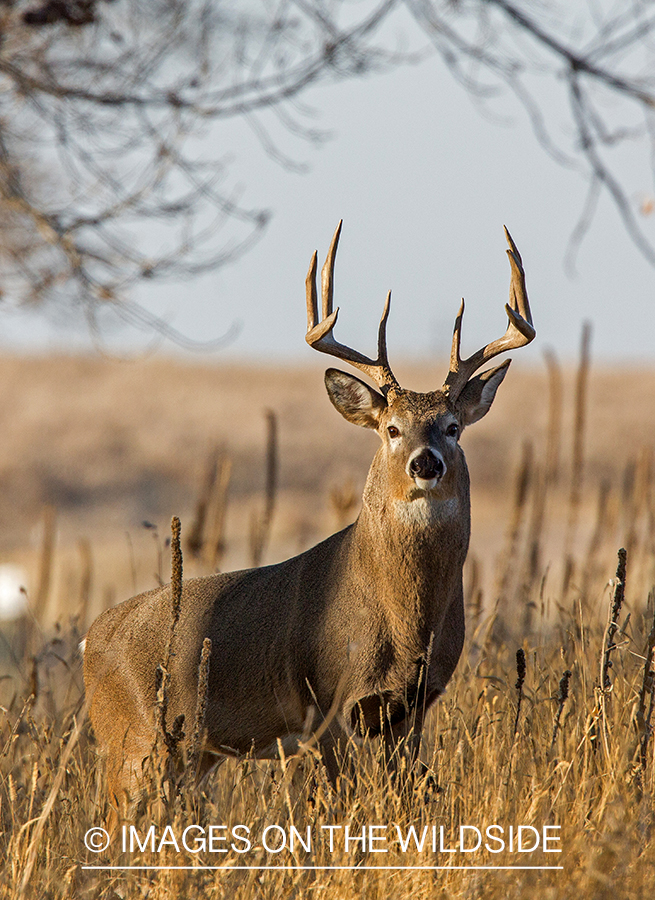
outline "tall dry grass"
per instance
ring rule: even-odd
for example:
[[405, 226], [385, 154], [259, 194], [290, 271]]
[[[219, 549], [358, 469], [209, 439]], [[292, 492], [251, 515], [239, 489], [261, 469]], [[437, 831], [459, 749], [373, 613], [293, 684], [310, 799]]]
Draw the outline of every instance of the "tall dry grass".
[[[107, 850], [96, 854], [85, 847], [85, 834], [108, 819], [105, 776], [86, 717], [77, 643], [82, 630], [74, 616], [53, 633], [33, 617], [4, 632], [4, 710], [0, 714], [0, 896], [35, 898], [281, 898], [409, 897], [498, 898], [534, 896], [550, 898], [652, 897], [655, 887], [655, 769], [653, 652], [655, 643], [655, 473], [651, 452], [638, 441], [618, 469], [585, 480], [575, 506], [576, 537], [565, 536], [571, 514], [570, 447], [556, 436], [567, 432], [554, 394], [541, 436], [519, 459], [506, 508], [504, 541], [491, 556], [474, 555], [466, 569], [467, 644], [450, 687], [428, 716], [420, 753], [428, 775], [394, 780], [382, 764], [378, 743], [369, 740], [343, 750], [351, 759], [336, 793], [327, 784], [308, 731], [306, 754], [279, 762], [227, 760], [194, 791], [189, 786], [197, 759], [197, 735], [186, 758], [173, 726], [153, 709], [153, 754], [146, 766], [142, 793], [128, 819], [140, 841], [123, 852], [120, 828]], [[502, 851], [447, 852], [457, 847], [461, 825], [484, 830], [495, 824], [507, 832], [525, 825], [558, 836], [561, 853]], [[189, 826], [248, 826], [253, 846], [246, 854], [238, 836], [218, 845], [228, 852], [187, 852], [181, 834]], [[76, 552], [76, 611], [79, 617], [88, 608], [94, 541]], [[294, 847], [271, 853], [262, 847], [262, 832], [271, 825], [296, 835]], [[150, 535], [133, 564], [158, 570], [165, 539]], [[36, 557], [53, 567], [58, 552], [46, 527]], [[276, 509], [273, 480], [257, 509]], [[345, 845], [346, 825], [351, 838], [379, 838], [364, 850], [361, 840]], [[127, 562], [115, 578], [137, 581]], [[155, 853], [147, 845], [150, 826], [155, 824]], [[308, 828], [313, 843], [309, 853], [301, 847]], [[217, 482], [200, 479], [209, 498]], [[166, 677], [162, 671], [160, 702], [165, 704]], [[272, 829], [268, 839], [275, 847], [282, 832]], [[233, 499], [221, 519], [229, 525]], [[202, 549], [196, 566], [209, 565]], [[559, 389], [551, 370], [551, 391]], [[270, 435], [267, 456], [273, 469]]]

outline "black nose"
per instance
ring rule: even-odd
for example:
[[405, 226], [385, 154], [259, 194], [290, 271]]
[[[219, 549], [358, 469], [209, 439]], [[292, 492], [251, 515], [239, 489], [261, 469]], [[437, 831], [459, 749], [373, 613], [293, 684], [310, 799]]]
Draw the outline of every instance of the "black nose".
[[441, 478], [444, 472], [444, 464], [441, 458], [436, 456], [429, 450], [423, 450], [411, 460], [409, 468], [411, 476], [427, 480], [437, 478]]

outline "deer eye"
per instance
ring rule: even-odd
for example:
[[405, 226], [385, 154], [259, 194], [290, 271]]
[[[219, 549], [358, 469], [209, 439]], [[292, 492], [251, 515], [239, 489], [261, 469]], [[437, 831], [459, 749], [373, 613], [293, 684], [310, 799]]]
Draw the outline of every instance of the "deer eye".
[[394, 438], [399, 437], [400, 433], [398, 428], [392, 425], [391, 425], [387, 427], [387, 431], [390, 438]]
[[448, 427], [446, 431], [446, 436], [457, 438], [459, 435], [459, 426], [455, 423], [451, 423]]

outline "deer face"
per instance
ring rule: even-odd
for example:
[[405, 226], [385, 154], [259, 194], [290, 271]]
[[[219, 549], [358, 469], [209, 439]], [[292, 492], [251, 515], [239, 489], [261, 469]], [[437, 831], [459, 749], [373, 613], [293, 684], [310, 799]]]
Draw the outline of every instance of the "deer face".
[[351, 423], [376, 430], [382, 442], [381, 455], [386, 467], [392, 499], [407, 501], [423, 498], [447, 499], [457, 491], [458, 474], [463, 467], [463, 454], [458, 443], [463, 428], [485, 415], [507, 370], [508, 362], [504, 364], [471, 380], [461, 393], [456, 403], [452, 403], [444, 391], [418, 393], [398, 388], [387, 392], [386, 397], [354, 376], [335, 369], [327, 370], [325, 380], [328, 394], [334, 406]]
[[428, 494], [444, 495], [452, 492], [453, 477], [461, 451], [458, 446], [461, 424], [455, 412], [449, 409], [445, 396], [439, 393], [425, 394], [404, 391], [394, 396], [380, 416], [377, 430], [383, 445], [382, 453], [387, 463], [387, 468], [401, 495], [398, 499], [413, 499]]

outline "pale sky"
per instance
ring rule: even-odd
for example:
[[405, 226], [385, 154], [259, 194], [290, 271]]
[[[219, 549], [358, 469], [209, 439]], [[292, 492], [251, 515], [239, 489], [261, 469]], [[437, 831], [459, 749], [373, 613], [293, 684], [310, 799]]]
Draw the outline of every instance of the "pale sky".
[[[318, 249], [321, 264], [338, 220], [345, 220], [336, 269], [335, 301], [341, 308], [336, 338], [374, 355], [376, 330], [386, 291], [392, 288], [393, 300], [388, 336], [390, 359], [426, 358], [447, 352], [460, 296], [467, 302], [462, 351], [468, 353], [505, 332], [509, 273], [502, 227], [506, 223], [522, 253], [538, 339], [520, 354], [523, 361], [539, 363], [543, 347], [553, 347], [563, 360], [576, 356], [583, 319], [593, 322], [592, 352], [595, 362], [655, 361], [655, 272], [632, 245], [609, 199], [605, 196], [577, 257], [577, 276], [571, 279], [563, 270], [568, 241], [583, 207], [586, 185], [581, 177], [552, 161], [538, 144], [521, 109], [509, 99], [491, 107], [511, 121], [502, 126], [482, 113], [434, 55], [418, 65], [312, 90], [301, 99], [317, 112], [310, 124], [330, 130], [333, 138], [318, 148], [282, 132], [280, 148], [310, 168], [307, 174], [289, 173], [267, 157], [245, 123], [235, 123], [213, 136], [221, 153], [234, 154], [233, 182], [244, 187], [241, 204], [270, 208], [274, 216], [262, 241], [236, 264], [194, 282], [159, 287], [147, 304], [188, 337], [202, 340], [221, 335], [235, 319], [242, 324], [237, 340], [214, 357], [301, 362], [313, 356], [305, 341], [304, 279], [312, 251]], [[91, 346], [82, 329], [55, 325], [39, 316], [4, 316], [1, 346], [8, 351]], [[648, 150], [642, 143], [621, 151], [637, 209], [640, 196], [654, 193], [648, 178]], [[113, 348], [135, 346], [135, 338], [123, 333], [107, 339]], [[643, 223], [655, 238], [655, 215]], [[163, 342], [162, 352], [178, 352], [170, 343]], [[140, 335], [137, 344], [146, 347], [147, 335]]]

